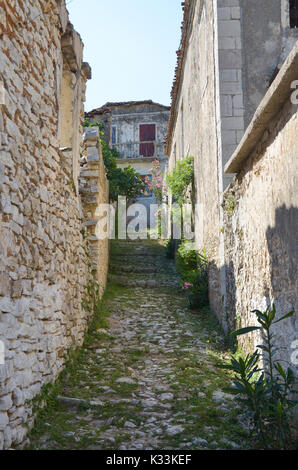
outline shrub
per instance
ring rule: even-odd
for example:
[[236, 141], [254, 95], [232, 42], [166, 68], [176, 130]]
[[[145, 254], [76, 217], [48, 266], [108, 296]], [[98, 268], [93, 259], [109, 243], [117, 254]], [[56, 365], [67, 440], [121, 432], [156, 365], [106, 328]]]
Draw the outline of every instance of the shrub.
[[[249, 416], [253, 424], [253, 434], [264, 449], [286, 449], [291, 443], [290, 417], [292, 409], [297, 405], [297, 401], [288, 399], [293, 391], [294, 379], [294, 373], [290, 368], [284, 369], [280, 363], [273, 359], [279, 349], [273, 344], [275, 336], [271, 331], [272, 325], [294, 315], [294, 310], [288, 313], [278, 320], [275, 320], [276, 310], [274, 303], [272, 309], [268, 307], [264, 312], [257, 310], [252, 311], [256, 314], [257, 321], [261, 326], [248, 327], [232, 332], [233, 336], [243, 335], [253, 331], [260, 330], [264, 340], [264, 344], [258, 345], [253, 354], [248, 354], [245, 359], [233, 357], [230, 364], [223, 367], [235, 372], [234, 386], [228, 391], [236, 395], [236, 399], [247, 408]], [[260, 350], [263, 351], [263, 359], [264, 365], [262, 365]]]
[[186, 156], [183, 160], [177, 162], [172, 172], [167, 175], [166, 180], [167, 187], [170, 189], [173, 196], [177, 201], [179, 205], [185, 204], [186, 193], [190, 184], [193, 182], [194, 174], [194, 157], [190, 156]]
[[209, 305], [208, 290], [208, 260], [205, 253], [201, 254], [197, 250], [193, 249], [193, 242], [185, 241], [180, 244], [176, 257], [176, 266], [181, 276], [182, 282], [182, 288], [187, 298], [189, 306], [192, 309], [200, 308]]

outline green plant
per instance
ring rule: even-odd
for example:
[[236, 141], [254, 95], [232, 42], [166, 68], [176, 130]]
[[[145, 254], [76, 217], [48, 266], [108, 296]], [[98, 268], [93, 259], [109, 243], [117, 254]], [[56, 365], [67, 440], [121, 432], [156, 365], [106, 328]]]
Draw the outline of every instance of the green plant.
[[67, 185], [71, 187], [71, 189], [75, 195], [77, 195], [75, 183], [73, 179], [72, 179], [68, 181], [67, 184]]
[[[294, 378], [293, 372], [289, 367], [286, 371], [280, 363], [273, 359], [279, 349], [274, 345], [275, 335], [270, 331], [273, 325], [294, 315], [294, 310], [276, 320], [276, 309], [274, 303], [272, 308], [268, 307], [264, 312], [253, 310], [257, 317], [257, 321], [261, 326], [248, 327], [237, 330], [232, 333], [233, 337], [260, 330], [265, 344], [258, 345], [256, 350], [244, 358], [232, 357], [231, 364], [222, 367], [229, 369], [235, 373], [234, 387], [228, 390], [236, 395], [241, 404], [245, 404], [253, 423], [253, 429], [257, 439], [261, 442], [262, 447], [268, 449], [286, 449], [290, 442], [290, 424], [291, 410], [297, 405], [296, 401], [290, 400], [289, 396], [293, 392]], [[259, 350], [264, 352], [262, 358]]]
[[149, 170], [152, 176], [152, 180], [151, 180], [147, 177], [145, 180], [146, 185], [147, 185], [149, 190], [153, 192], [155, 197], [158, 204], [161, 204], [163, 200], [163, 191], [166, 191], [167, 187], [163, 184], [163, 180], [161, 172], [161, 168], [159, 160], [155, 160], [153, 163], [153, 167]]
[[97, 313], [97, 309], [100, 304], [101, 297], [99, 284], [92, 279], [91, 278], [88, 282], [85, 295], [82, 302], [82, 308], [86, 311], [93, 314]]
[[186, 195], [189, 185], [192, 184], [194, 177], [194, 157], [188, 155], [182, 160], [177, 162], [172, 172], [167, 175], [166, 179], [166, 183], [171, 192], [173, 196], [177, 201], [179, 205], [181, 205], [186, 202]]
[[104, 138], [104, 125], [99, 122], [90, 123], [86, 120], [83, 127], [99, 127], [100, 131], [100, 139], [104, 163], [106, 168], [107, 179], [109, 180], [109, 195], [111, 201], [117, 201], [119, 196], [125, 196], [129, 199], [134, 199], [143, 194], [146, 189], [146, 184], [136, 170], [129, 166], [123, 169], [117, 167], [117, 162], [120, 158], [120, 154], [116, 148], [110, 148]]
[[208, 261], [206, 253], [200, 253], [193, 248], [193, 243], [188, 241], [183, 241], [179, 247], [176, 256], [176, 266], [181, 276], [182, 282], [182, 288], [187, 298], [190, 308], [200, 308], [209, 305], [208, 290]]
[[224, 195], [222, 206], [223, 209], [227, 214], [232, 215], [234, 212], [236, 205], [235, 199], [233, 194], [229, 193]]

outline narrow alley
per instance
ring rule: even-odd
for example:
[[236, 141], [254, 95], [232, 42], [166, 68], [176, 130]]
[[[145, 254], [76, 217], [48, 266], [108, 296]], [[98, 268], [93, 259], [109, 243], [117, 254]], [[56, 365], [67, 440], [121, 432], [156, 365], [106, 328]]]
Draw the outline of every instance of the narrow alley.
[[186, 307], [173, 262], [167, 259], [165, 249], [160, 243], [153, 241], [113, 241], [110, 266], [110, 280], [98, 314], [91, 326], [83, 347], [76, 354], [73, 364], [68, 366], [50, 393], [46, 407], [39, 412], [27, 449], [82, 449], [101, 450], [114, 448], [118, 450], [151, 449], [229, 449], [250, 448], [249, 441], [240, 409], [236, 408], [231, 395], [226, 394], [223, 390], [230, 382], [227, 372], [217, 367], [228, 357], [221, 331], [214, 316], [207, 310], [192, 312]]

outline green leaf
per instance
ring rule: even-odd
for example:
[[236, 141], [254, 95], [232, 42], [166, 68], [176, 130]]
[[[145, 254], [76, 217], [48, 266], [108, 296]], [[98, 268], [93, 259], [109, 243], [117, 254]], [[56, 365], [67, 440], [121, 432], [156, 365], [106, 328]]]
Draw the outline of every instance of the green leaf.
[[287, 318], [292, 317], [295, 313], [295, 311], [293, 310], [291, 311], [282, 317], [278, 320], [272, 323], [274, 323], [274, 324], [279, 322]]
[[275, 368], [284, 379], [285, 381], [287, 378], [286, 373], [279, 362], [275, 363], [274, 366]]
[[257, 349], [258, 348], [268, 353], [269, 351], [268, 347], [267, 347], [263, 345], [257, 345]]
[[239, 394], [239, 392], [236, 388], [230, 387], [225, 387], [224, 389], [223, 387], [223, 392], [232, 394], [237, 395]]
[[263, 328], [259, 327], [247, 327], [245, 328], [241, 328], [243, 329], [236, 330], [231, 333], [232, 336], [237, 336], [241, 335], [246, 334], [253, 331], [260, 330]]
[[222, 364], [216, 366], [221, 369], [231, 370], [233, 371], [236, 369], [231, 365], [220, 365]]

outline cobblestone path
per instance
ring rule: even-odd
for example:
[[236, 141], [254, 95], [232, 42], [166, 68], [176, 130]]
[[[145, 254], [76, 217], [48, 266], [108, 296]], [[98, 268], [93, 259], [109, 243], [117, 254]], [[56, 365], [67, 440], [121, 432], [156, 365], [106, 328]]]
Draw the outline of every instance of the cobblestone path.
[[249, 448], [249, 443], [240, 410], [235, 407], [232, 397], [223, 392], [223, 388], [229, 384], [230, 380], [226, 372], [216, 366], [228, 358], [223, 346], [223, 338], [213, 315], [206, 309], [200, 312], [192, 312], [187, 309], [179, 287], [179, 281], [172, 262], [166, 259], [164, 248], [156, 242], [118, 242], [112, 248], [109, 284], [103, 302], [101, 314], [94, 322], [83, 347], [78, 351], [74, 364], [69, 366], [56, 385], [46, 407], [41, 411], [31, 434], [28, 448], [39, 449], [153, 449], [226, 449]]

